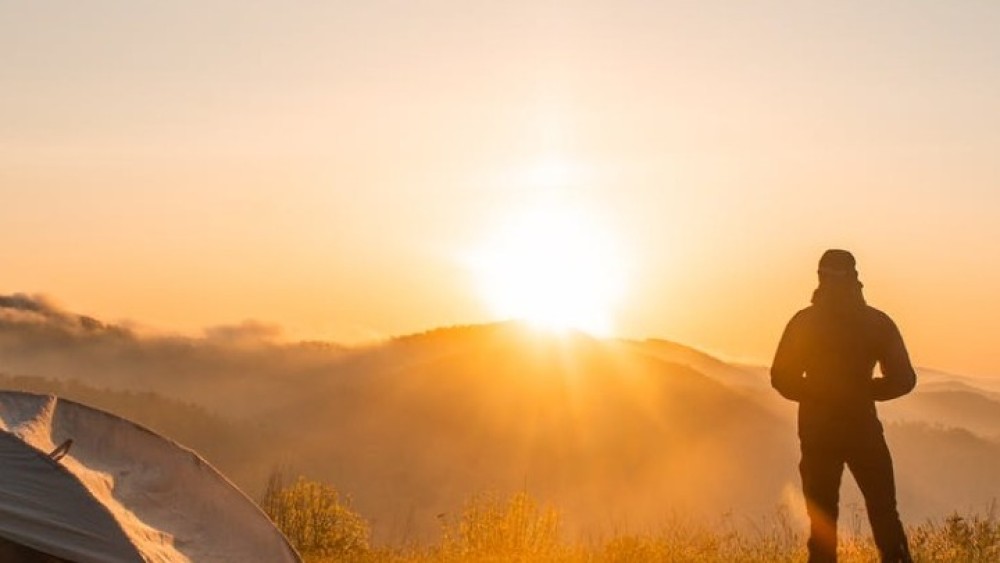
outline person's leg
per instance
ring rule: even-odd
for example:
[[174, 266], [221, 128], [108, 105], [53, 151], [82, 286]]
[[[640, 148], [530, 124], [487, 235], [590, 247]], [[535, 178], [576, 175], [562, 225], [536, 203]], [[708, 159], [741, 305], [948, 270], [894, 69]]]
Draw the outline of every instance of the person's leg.
[[891, 456], [882, 434], [866, 436], [864, 442], [850, 449], [847, 455], [847, 463], [864, 496], [867, 510], [875, 542], [878, 548], [883, 562], [890, 563], [908, 563], [912, 561], [909, 551], [906, 536], [897, 509], [895, 488]]
[[801, 461], [799, 466], [806, 506], [811, 525], [808, 546], [810, 563], [836, 562], [838, 509], [839, 491], [844, 463], [840, 453], [833, 448], [810, 446], [803, 444]]

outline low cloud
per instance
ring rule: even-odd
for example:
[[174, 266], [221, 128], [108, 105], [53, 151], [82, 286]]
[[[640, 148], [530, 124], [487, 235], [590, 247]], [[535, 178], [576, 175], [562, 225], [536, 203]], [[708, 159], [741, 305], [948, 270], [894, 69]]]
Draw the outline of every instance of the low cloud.
[[31, 295], [20, 293], [8, 295], [0, 295], [0, 328], [29, 325], [42, 326], [61, 333], [70, 332], [79, 332], [86, 333], [105, 332], [120, 336], [128, 335], [130, 331], [124, 327], [106, 324], [92, 317], [74, 314], [61, 308], [51, 299], [43, 295]]
[[284, 333], [283, 329], [279, 325], [269, 324], [254, 320], [247, 320], [235, 325], [223, 325], [207, 328], [204, 332], [207, 339], [213, 341], [238, 345], [265, 343], [274, 343], [280, 341]]
[[[61, 380], [76, 379], [100, 388], [157, 392], [167, 396], [201, 404], [211, 403], [220, 410], [238, 416], [287, 400], [285, 389], [298, 379], [319, 373], [341, 356], [342, 348], [335, 345], [302, 344], [284, 341], [281, 327], [252, 320], [234, 325], [207, 328], [201, 338], [134, 331], [126, 325], [109, 323], [65, 310], [45, 296], [18, 294], [0, 295], [0, 374], [35, 376]], [[223, 390], [230, 401], [205, 400]]]

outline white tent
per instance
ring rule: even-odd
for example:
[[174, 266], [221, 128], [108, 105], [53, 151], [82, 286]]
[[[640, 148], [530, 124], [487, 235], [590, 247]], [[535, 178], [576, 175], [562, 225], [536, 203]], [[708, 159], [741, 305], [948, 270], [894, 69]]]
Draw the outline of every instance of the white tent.
[[[298, 555], [258, 507], [197, 454], [147, 429], [116, 416], [52, 396], [0, 390], [0, 536], [6, 545], [74, 562], [183, 562], [187, 561], [298, 562]], [[61, 458], [58, 449], [72, 439], [68, 452]]]

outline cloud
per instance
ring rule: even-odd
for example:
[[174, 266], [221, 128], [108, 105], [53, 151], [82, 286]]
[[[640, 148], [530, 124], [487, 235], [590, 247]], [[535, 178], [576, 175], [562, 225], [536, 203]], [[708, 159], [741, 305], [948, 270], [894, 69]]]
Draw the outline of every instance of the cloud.
[[57, 309], [44, 296], [31, 296], [24, 294], [17, 293], [12, 295], [0, 295], [0, 308], [3, 308], [35, 312], [47, 316], [58, 313]]
[[207, 328], [204, 332], [207, 339], [211, 341], [241, 345], [260, 343], [273, 343], [279, 341], [283, 335], [283, 330], [279, 325], [264, 323], [254, 320], [246, 320], [241, 323], [234, 325], [223, 325]]
[[[343, 354], [341, 346], [286, 342], [281, 327], [253, 320], [205, 329], [203, 337], [168, 335], [133, 330], [129, 325], [107, 323], [63, 309], [44, 296], [19, 294], [0, 295], [0, 374], [36, 376], [60, 380], [76, 379], [99, 388], [156, 392], [169, 397], [212, 406], [215, 410], [240, 415], [291, 400], [296, 382], [326, 371]], [[220, 393], [227, 397], [226, 401], [213, 400]]]
[[50, 329], [65, 332], [74, 332], [95, 333], [99, 332], [110, 333], [120, 336], [129, 336], [129, 329], [119, 326], [106, 324], [92, 317], [73, 314], [61, 308], [46, 296], [16, 293], [9, 295], [0, 295], [0, 326], [4, 327], [29, 325], [44, 326]]
[[59, 321], [67, 321], [71, 317], [56, 306], [46, 297], [39, 295], [30, 295], [17, 293], [10, 295], [0, 295], [0, 313], [6, 318], [22, 319], [26, 320], [34, 318], [38, 320]]

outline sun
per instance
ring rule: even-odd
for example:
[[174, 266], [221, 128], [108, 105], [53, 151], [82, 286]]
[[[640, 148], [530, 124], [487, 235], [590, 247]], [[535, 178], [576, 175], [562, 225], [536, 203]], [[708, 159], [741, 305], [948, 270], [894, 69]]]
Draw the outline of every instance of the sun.
[[625, 289], [625, 269], [620, 248], [609, 232], [591, 216], [565, 206], [550, 205], [526, 212], [512, 219], [475, 252], [472, 261], [480, 292], [494, 314], [501, 318], [524, 320], [537, 327], [555, 331], [578, 330], [598, 336], [608, 336], [614, 332], [614, 316]]

